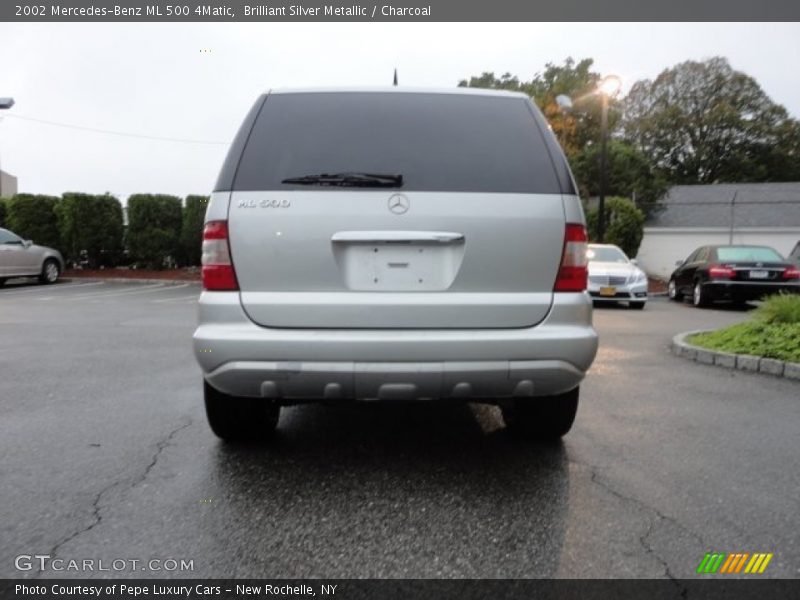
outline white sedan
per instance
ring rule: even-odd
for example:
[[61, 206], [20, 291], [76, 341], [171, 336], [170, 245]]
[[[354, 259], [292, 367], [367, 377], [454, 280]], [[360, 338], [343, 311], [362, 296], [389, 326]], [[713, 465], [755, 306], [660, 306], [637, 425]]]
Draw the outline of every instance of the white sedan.
[[648, 297], [648, 283], [646, 275], [636, 264], [634, 260], [629, 259], [621, 249], [615, 245], [601, 244], [590, 244], [587, 251], [589, 280], [588, 285], [588, 291], [594, 303], [601, 303], [625, 301], [630, 308], [643, 309]]

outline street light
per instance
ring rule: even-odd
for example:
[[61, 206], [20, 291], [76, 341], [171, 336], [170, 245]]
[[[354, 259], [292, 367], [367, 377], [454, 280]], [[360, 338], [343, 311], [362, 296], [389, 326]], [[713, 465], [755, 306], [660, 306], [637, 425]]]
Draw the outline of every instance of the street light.
[[598, 199], [598, 224], [597, 228], [598, 242], [603, 244], [605, 229], [605, 215], [604, 211], [605, 203], [605, 196], [607, 184], [607, 152], [608, 130], [608, 101], [610, 97], [614, 97], [619, 91], [621, 87], [621, 81], [619, 77], [614, 75], [607, 75], [600, 83], [597, 90], [602, 100], [601, 123], [600, 179]]

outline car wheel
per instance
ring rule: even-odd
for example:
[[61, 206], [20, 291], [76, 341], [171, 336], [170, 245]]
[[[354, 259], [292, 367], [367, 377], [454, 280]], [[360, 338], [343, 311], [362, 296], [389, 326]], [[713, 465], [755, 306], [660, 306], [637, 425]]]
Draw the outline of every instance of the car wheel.
[[634, 309], [642, 310], [645, 306], [645, 302], [629, 302], [629, 308]]
[[670, 279], [668, 285], [668, 296], [671, 300], [676, 301], [680, 301], [683, 299], [683, 295], [678, 289], [675, 279]]
[[204, 381], [204, 395], [207, 418], [211, 429], [221, 439], [229, 441], [263, 440], [271, 438], [274, 434], [279, 418], [280, 406], [265, 398], [250, 398], [231, 396], [220, 392]]
[[566, 393], [552, 396], [516, 399], [510, 404], [502, 408], [503, 417], [507, 427], [513, 434], [525, 439], [545, 441], [557, 440], [569, 432], [574, 422], [577, 410], [579, 395], [579, 387]]
[[693, 304], [697, 307], [704, 307], [708, 305], [708, 302], [703, 291], [701, 281], [696, 281], [693, 290], [693, 298], [692, 296]]
[[61, 270], [58, 261], [54, 259], [48, 259], [44, 262], [39, 279], [41, 283], [50, 284], [55, 283], [59, 278]]

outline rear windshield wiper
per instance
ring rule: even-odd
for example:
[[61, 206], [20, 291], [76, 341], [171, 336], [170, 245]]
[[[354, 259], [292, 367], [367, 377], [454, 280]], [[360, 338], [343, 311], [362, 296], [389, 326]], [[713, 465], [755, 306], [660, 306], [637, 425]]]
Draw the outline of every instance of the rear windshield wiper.
[[281, 183], [288, 184], [313, 185], [351, 187], [402, 187], [403, 183], [403, 176], [399, 174], [384, 174], [353, 172], [330, 173], [308, 175], [283, 179]]

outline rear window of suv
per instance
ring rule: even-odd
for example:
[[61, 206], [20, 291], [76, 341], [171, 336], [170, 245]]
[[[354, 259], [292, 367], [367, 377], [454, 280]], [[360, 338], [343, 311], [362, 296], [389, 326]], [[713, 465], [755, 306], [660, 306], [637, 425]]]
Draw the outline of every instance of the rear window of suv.
[[[526, 193], [562, 193], [553, 161], [561, 157], [551, 157], [543, 132], [526, 99], [522, 98], [459, 94], [384, 93], [380, 92], [350, 93], [275, 93], [268, 96], [256, 118], [238, 165], [232, 188], [237, 191], [276, 190], [342, 190], [342, 187], [308, 186], [281, 183], [285, 179], [325, 173], [357, 172], [366, 173], [403, 174], [403, 191]], [[343, 188], [359, 190], [375, 188]]]

